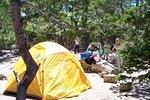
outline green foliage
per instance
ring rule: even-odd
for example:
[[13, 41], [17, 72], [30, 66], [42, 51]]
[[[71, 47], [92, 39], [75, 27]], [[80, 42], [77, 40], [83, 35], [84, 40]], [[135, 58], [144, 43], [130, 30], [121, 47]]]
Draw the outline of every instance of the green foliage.
[[[131, 73], [135, 71], [148, 70], [150, 66], [150, 62], [149, 58], [150, 54], [149, 52], [150, 48], [150, 8], [149, 4], [150, 4], [149, 0], [143, 0], [146, 1], [138, 6], [134, 6], [131, 2], [133, 0], [74, 0], [30, 0], [31, 5], [27, 7], [23, 7], [22, 10], [27, 15], [25, 19], [23, 19], [24, 23], [24, 29], [25, 33], [28, 38], [29, 42], [33, 45], [38, 42], [50, 40], [55, 41], [69, 48], [73, 44], [75, 36], [80, 36], [82, 45], [87, 48], [89, 42], [94, 41], [100, 42], [100, 38], [99, 33], [104, 33], [102, 38], [106, 46], [103, 46], [108, 48], [112, 41], [112, 37], [119, 36], [123, 41], [122, 49], [121, 54], [124, 60], [123, 68], [128, 72]], [[15, 42], [15, 37], [12, 25], [12, 22], [10, 10], [9, 0], [1, 0], [0, 3], [0, 48], [4, 48], [14, 44]], [[147, 74], [145, 74], [145, 78], [150, 76]], [[141, 76], [144, 80], [144, 76]]]
[[146, 5], [142, 6], [141, 6], [134, 9], [130, 9], [127, 13], [128, 14], [126, 18], [126, 23], [130, 26], [128, 29], [128, 33], [126, 37], [125, 35], [126, 42], [123, 44], [125, 45], [122, 51], [120, 52], [123, 54], [124, 62], [124, 68], [128, 73], [139, 72], [143, 70], [148, 71], [145, 74], [138, 77], [141, 80], [150, 80], [150, 78], [148, 74], [150, 73], [150, 61], [149, 56], [150, 58], [150, 51], [149, 53], [150, 47], [150, 27], [149, 29], [150, 23], [150, 6]]
[[12, 20], [10, 15], [9, 2], [8, 0], [1, 0], [0, 3], [0, 49], [10, 49], [11, 47], [15, 42], [15, 38], [14, 34], [11, 20]]
[[116, 78], [118, 82], [125, 81], [126, 81], [127, 77], [127, 76], [122, 74], [118, 74], [116, 77]]

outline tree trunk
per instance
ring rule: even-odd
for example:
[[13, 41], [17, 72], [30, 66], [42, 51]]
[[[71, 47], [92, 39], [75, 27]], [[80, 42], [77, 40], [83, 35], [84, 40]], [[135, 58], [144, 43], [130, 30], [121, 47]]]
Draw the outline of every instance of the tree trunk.
[[90, 33], [84, 32], [83, 35], [82, 40], [81, 38], [82, 42], [81, 40], [82, 46], [83, 51], [87, 51], [86, 50], [88, 47], [91, 41], [90, 37]]
[[[83, 37], [82, 37], [82, 40], [81, 43], [82, 43], [82, 49], [83, 51], [86, 51], [86, 50], [91, 41], [90, 41], [90, 34], [91, 34], [90, 31], [87, 30], [89, 28], [87, 28], [88, 25], [87, 25], [87, 21], [88, 21], [88, 12], [89, 12], [89, 8], [88, 7], [89, 7], [89, 0], [82, 0], [82, 9], [83, 9], [83, 12], [82, 12], [82, 28], [83, 28], [81, 31], [82, 31]], [[86, 28], [84, 29], [84, 28]], [[86, 30], [85, 29], [86, 29]]]
[[[23, 59], [25, 63], [27, 68], [26, 69], [25, 73], [21, 81], [20, 82], [19, 84], [18, 82], [17, 91], [16, 100], [25, 100], [26, 98], [26, 93], [28, 88], [30, 84], [34, 78], [38, 69], [38, 66], [32, 57], [28, 50], [28, 48], [25, 35], [23, 31], [23, 21], [22, 21], [20, 12], [21, 8], [21, 4], [20, 0], [11, 0], [11, 8], [13, 20], [13, 24], [16, 37], [17, 46], [19, 50], [19, 52]], [[21, 65], [20, 67], [22, 67]]]

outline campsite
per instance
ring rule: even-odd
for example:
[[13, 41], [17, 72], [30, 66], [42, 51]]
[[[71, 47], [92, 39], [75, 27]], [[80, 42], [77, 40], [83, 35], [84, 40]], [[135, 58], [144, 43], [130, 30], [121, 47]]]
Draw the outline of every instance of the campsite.
[[150, 100], [150, 22], [150, 0], [1, 0], [0, 3], [0, 98], [3, 100], [59, 100]]
[[[91, 88], [88, 89], [81, 93], [77, 96], [75, 96], [68, 98], [66, 97], [58, 100], [94, 100], [116, 100], [139, 100], [139, 98], [148, 100], [149, 99], [149, 95], [148, 91], [149, 87], [149, 84], [146, 84], [142, 86], [139, 88], [139, 84], [140, 85], [139, 83], [136, 88], [139, 89], [140, 93], [136, 92], [135, 88], [131, 91], [124, 92], [120, 93], [116, 83], [106, 82], [105, 83], [103, 78], [101, 78], [100, 74], [94, 73], [85, 73], [85, 74], [91, 85]], [[1, 77], [0, 84], [1, 88], [0, 89], [0, 93], [2, 100], [15, 100], [15, 94], [10, 94], [12, 93], [5, 95], [3, 94], [6, 88], [10, 87], [10, 90], [13, 86], [14, 88], [16, 87], [15, 85], [17, 84], [11, 85], [9, 87], [9, 84], [13, 84], [12, 83], [10, 80], [10, 83], [8, 84], [8, 79], [9, 77], [14, 80], [13, 82], [16, 82], [15, 81], [15, 76], [12, 72], [14, 68], [15, 62], [18, 61], [18, 63], [22, 63], [18, 60], [20, 60], [19, 56], [14, 55], [12, 52], [8, 51], [7, 52], [1, 59], [2, 61], [0, 65], [1, 69], [0, 75], [4, 75], [5, 77], [2, 79]], [[47, 50], [49, 54], [50, 52], [51, 54], [55, 53], [58, 54], [58, 52], [63, 51], [64, 51], [65, 53], [66, 49], [62, 47], [62, 50], [60, 46], [59, 49], [55, 50], [56, 47], [61, 45], [59, 45], [54, 43], [45, 42], [45, 44], [53, 45], [53, 50]], [[30, 85], [33, 85], [28, 88], [31, 89], [32, 94], [35, 90], [36, 91], [34, 95], [38, 95], [37, 91], [41, 91], [37, 89], [41, 86], [32, 86], [34, 85], [38, 85], [39, 83], [40, 82], [35, 82]], [[26, 99], [29, 100], [35, 100], [39, 98], [37, 98], [30, 96]], [[15, 70], [18, 72], [25, 69], [21, 69]], [[59, 73], [61, 76], [61, 73], [59, 72], [56, 77], [59, 77]], [[38, 54], [37, 53], [37, 52], [34, 51], [34, 55]], [[41, 42], [40, 47], [43, 44], [44, 46], [44, 43]], [[77, 70], [73, 68], [72, 70], [74, 71]], [[37, 45], [33, 48], [36, 48], [36, 46], [39, 46], [39, 45]], [[76, 80], [74, 79], [69, 79], [72, 80]], [[59, 80], [61, 79], [55, 78]], [[70, 81], [66, 81], [67, 83]], [[59, 86], [58, 89], [59, 90], [60, 90]], [[52, 74], [56, 74], [56, 71], [55, 73]], [[82, 83], [78, 84], [81, 85]], [[6, 86], [7, 83], [8, 85], [8, 86]], [[48, 46], [47, 49], [49, 49]], [[7, 51], [2, 51], [5, 52]], [[62, 53], [61, 55], [63, 56]], [[81, 86], [76, 86], [79, 87]], [[50, 47], [52, 47], [51, 45]], [[46, 55], [48, 55], [47, 53]], [[41, 68], [40, 70], [42, 70]], [[64, 71], [63, 69], [62, 71]], [[11, 72], [11, 76], [10, 74]], [[38, 75], [37, 77], [39, 77]], [[65, 77], [64, 75], [63, 77]], [[38, 53], [39, 54], [39, 51]], [[71, 75], [70, 76], [71, 78]], [[61, 78], [62, 80], [62, 77]], [[56, 88], [57, 90], [57, 87]]]

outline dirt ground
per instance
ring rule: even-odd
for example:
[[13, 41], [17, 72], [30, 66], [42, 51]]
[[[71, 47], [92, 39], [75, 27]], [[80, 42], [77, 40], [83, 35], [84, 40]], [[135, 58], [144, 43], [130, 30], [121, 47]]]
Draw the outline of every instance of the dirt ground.
[[[64, 98], [59, 100], [150, 100], [150, 85], [149, 83], [141, 86], [140, 84], [135, 87], [137, 88], [134, 88], [130, 91], [129, 92], [125, 92], [121, 93], [118, 91], [117, 84], [109, 83], [105, 83], [103, 80], [98, 74], [94, 73], [86, 73], [86, 75], [90, 82], [92, 86], [92, 88], [85, 91], [80, 94], [79, 96], [70, 98]], [[1, 100], [15, 100], [15, 97], [13, 96], [9, 96], [3, 95], [3, 93], [5, 86], [7, 82], [7, 79], [6, 79], [10, 73], [11, 72], [12, 72], [14, 64], [18, 58], [19, 57], [15, 56], [8, 52], [7, 54], [0, 56], [0, 74], [2, 74], [6, 77], [2, 80], [0, 80], [0, 96]], [[31, 99], [27, 98], [29, 99], [27, 100], [33, 100]]]

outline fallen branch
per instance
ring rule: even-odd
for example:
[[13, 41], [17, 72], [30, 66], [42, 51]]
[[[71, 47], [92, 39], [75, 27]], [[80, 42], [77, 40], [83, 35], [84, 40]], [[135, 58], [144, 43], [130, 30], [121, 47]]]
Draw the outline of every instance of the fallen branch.
[[20, 82], [19, 77], [15, 71], [13, 69], [13, 73], [14, 73], [17, 84], [18, 86]]

